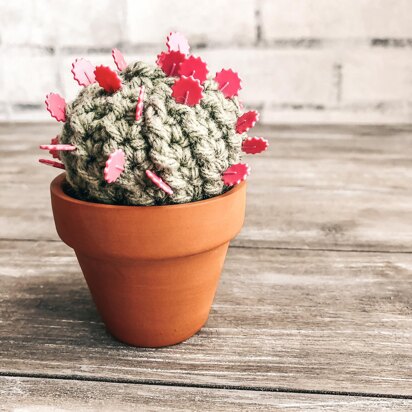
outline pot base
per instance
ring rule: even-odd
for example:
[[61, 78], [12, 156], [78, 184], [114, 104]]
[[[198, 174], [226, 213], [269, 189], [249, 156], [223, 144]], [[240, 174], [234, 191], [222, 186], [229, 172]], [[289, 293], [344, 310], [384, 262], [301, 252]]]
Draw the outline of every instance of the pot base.
[[207, 320], [217, 287], [229, 243], [209, 251], [190, 256], [160, 260], [141, 260], [137, 261], [119, 260], [102, 260], [76, 252], [77, 257], [97, 308], [109, 332], [119, 340], [128, 344], [141, 347], [159, 347], [172, 345], [188, 339], [201, 329]]

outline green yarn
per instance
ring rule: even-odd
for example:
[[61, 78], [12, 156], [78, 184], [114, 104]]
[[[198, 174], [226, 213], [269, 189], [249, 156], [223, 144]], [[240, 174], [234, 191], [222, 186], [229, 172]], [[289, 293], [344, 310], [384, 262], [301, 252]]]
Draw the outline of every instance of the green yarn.
[[[174, 78], [166, 77], [161, 69], [142, 62], [135, 62], [118, 74], [122, 81], [122, 88], [110, 95], [96, 83], [84, 88], [73, 102], [66, 107], [66, 120], [59, 143], [74, 145], [78, 149], [72, 152], [61, 152], [61, 158], [66, 168], [68, 182], [78, 197], [84, 200], [112, 204], [137, 205], [159, 205], [185, 203], [217, 196], [227, 190], [222, 181], [222, 173], [230, 166], [240, 161], [242, 139], [246, 136], [236, 133], [235, 126], [240, 110], [237, 98], [225, 98], [213, 80], [208, 80], [203, 84], [204, 96], [198, 104], [192, 107], [177, 103], [171, 95]], [[125, 169], [118, 179], [110, 184], [105, 181], [103, 172], [107, 158], [115, 149], [123, 149], [126, 158]], [[152, 183], [144, 173], [148, 169], [157, 174], [173, 189], [173, 195], [168, 195]], [[145, 88], [143, 114], [140, 120], [134, 120], [138, 93], [143, 84]]]

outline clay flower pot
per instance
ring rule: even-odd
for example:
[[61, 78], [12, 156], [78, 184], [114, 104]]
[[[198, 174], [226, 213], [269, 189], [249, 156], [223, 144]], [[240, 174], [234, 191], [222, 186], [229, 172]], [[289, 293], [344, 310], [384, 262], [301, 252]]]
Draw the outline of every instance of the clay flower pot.
[[160, 347], [182, 342], [197, 332], [207, 321], [230, 240], [236, 236], [243, 225], [245, 209], [246, 183], [242, 182], [224, 194], [207, 200], [185, 204], [165, 206], [124, 206], [100, 204], [82, 201], [71, 197], [64, 192], [65, 178], [64, 172], [51, 182], [51, 199], [56, 228], [60, 237], [66, 244], [74, 249], [97, 308], [108, 330], [119, 340], [132, 345], [146, 347]]

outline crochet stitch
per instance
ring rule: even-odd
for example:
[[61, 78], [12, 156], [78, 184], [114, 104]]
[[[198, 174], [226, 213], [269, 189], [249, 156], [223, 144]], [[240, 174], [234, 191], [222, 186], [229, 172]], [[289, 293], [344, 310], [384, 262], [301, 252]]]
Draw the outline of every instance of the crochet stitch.
[[[185, 203], [208, 198], [222, 194], [227, 189], [222, 180], [223, 172], [240, 161], [242, 141], [247, 133], [236, 133], [236, 123], [241, 113], [237, 97], [228, 98], [219, 90], [219, 86], [214, 80], [206, 80], [203, 84], [203, 98], [194, 106], [177, 103], [172, 96], [173, 77], [167, 77], [160, 68], [141, 62], [134, 62], [118, 73], [123, 87], [112, 93], [108, 93], [96, 82], [82, 89], [74, 101], [66, 106], [66, 120], [58, 143], [76, 146], [77, 150], [60, 152], [60, 157], [66, 169], [66, 179], [79, 199], [103, 203], [130, 205], [160, 205]], [[124, 170], [114, 183], [105, 182], [103, 171], [108, 156], [117, 149], [123, 150], [126, 159]], [[146, 170], [151, 170], [173, 189], [173, 194], [169, 195], [153, 184], [146, 175]], [[144, 87], [143, 112], [140, 119], [136, 120], [136, 102], [142, 85]]]

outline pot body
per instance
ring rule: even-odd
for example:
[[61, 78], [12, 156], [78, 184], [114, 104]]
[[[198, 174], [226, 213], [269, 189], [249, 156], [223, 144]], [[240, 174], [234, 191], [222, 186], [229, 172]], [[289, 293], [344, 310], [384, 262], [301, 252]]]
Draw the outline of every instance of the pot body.
[[97, 308], [108, 330], [118, 339], [131, 345], [147, 347], [157, 347], [175, 344], [185, 340], [198, 331], [207, 321], [230, 240], [234, 238], [243, 225], [245, 211], [246, 183], [242, 183], [224, 194], [207, 200], [185, 204], [165, 206], [125, 206], [98, 204], [75, 199], [64, 193], [65, 173], [52, 180], [51, 187], [52, 207], [57, 231], [61, 239], [74, 249]]

